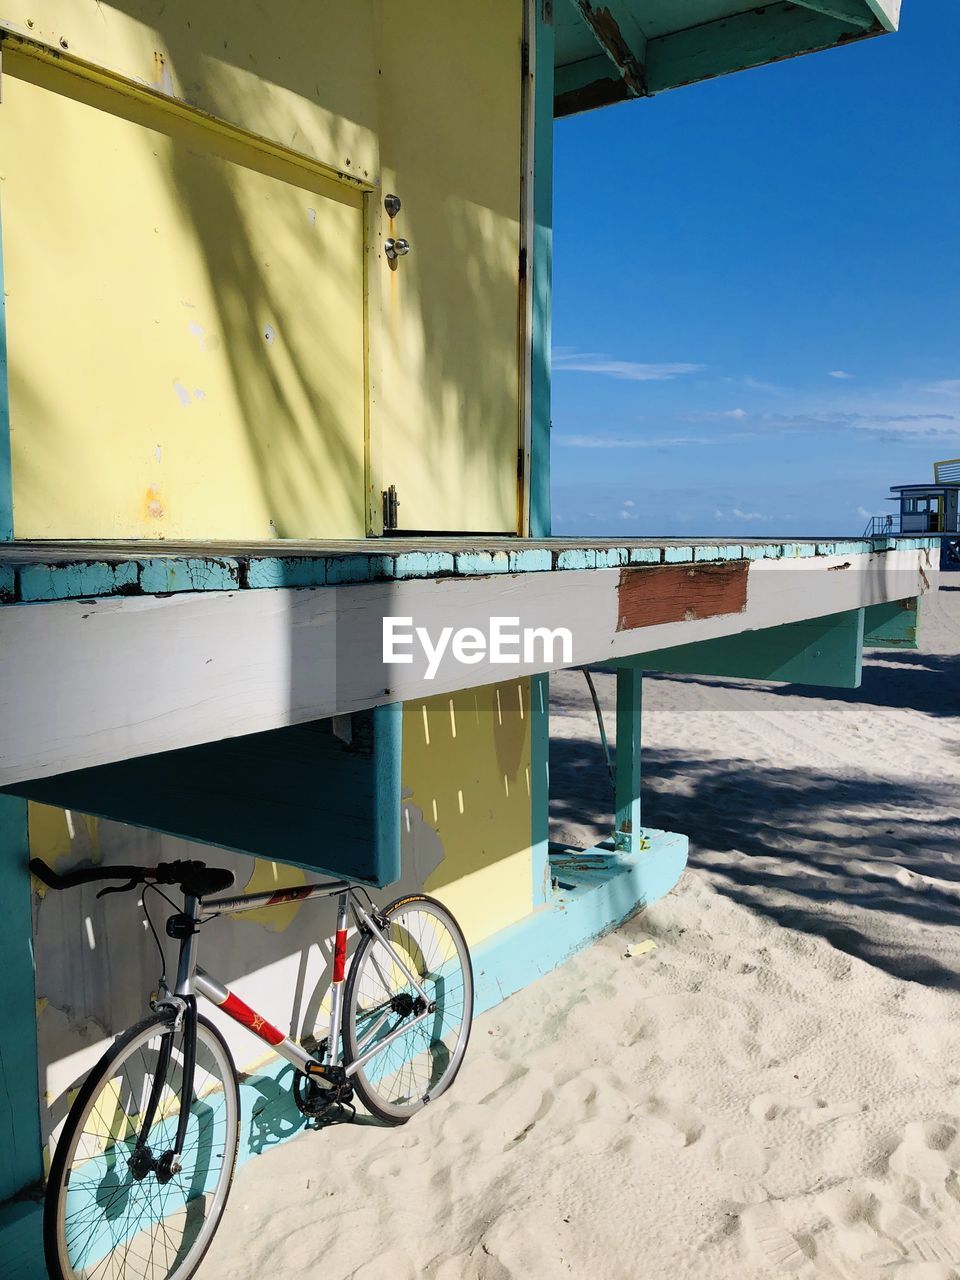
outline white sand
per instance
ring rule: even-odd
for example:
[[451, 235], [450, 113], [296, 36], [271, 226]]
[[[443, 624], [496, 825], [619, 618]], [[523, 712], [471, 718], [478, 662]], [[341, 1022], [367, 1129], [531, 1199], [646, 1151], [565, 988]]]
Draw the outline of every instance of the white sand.
[[[847, 694], [667, 678], [645, 681], [646, 821], [691, 834], [691, 867], [673, 895], [478, 1021], [462, 1074], [452, 1092], [399, 1131], [355, 1123], [308, 1133], [249, 1163], [238, 1176], [224, 1224], [201, 1274], [207, 1280], [272, 1276], [378, 1280], [543, 1277], [745, 1280], [779, 1276], [942, 1280], [960, 1272], [960, 578], [926, 610], [923, 652], [870, 657], [862, 690]], [[555, 676], [554, 791], [569, 797], [555, 808], [558, 834], [587, 836], [609, 808], [608, 787], [582, 676]], [[627, 959], [627, 946], [653, 938], [656, 950]], [[601, 698], [612, 713], [613, 680], [600, 675]]]

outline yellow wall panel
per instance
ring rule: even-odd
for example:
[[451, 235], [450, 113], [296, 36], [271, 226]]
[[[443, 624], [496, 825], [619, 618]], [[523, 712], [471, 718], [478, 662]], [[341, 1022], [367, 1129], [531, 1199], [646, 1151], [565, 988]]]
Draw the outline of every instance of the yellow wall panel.
[[372, 69], [374, 38], [372, 0], [271, 0], [271, 4], [213, 0], [5, 0], [0, 24], [20, 35], [188, 103], [212, 115], [363, 178], [372, 177], [377, 167], [376, 84]]
[[[26, 40], [31, 56], [5, 45], [6, 93], [0, 150], [18, 476], [16, 532], [22, 536], [363, 536], [379, 519], [380, 489], [397, 486], [404, 529], [516, 532], [518, 520], [517, 450], [520, 442], [519, 265], [521, 194], [521, 0], [406, 0], [401, 10], [386, 0], [279, 0], [270, 6], [203, 0], [8, 0], [0, 24]], [[413, 251], [392, 269], [381, 250], [390, 233], [409, 239]], [[350, 176], [332, 190], [297, 159]], [[222, 122], [256, 135], [251, 145], [227, 144]], [[399, 194], [401, 214], [386, 219], [381, 197]], [[372, 191], [365, 214], [356, 180]]]
[[459, 920], [471, 945], [529, 914], [532, 901], [530, 766], [530, 683], [523, 679], [404, 704], [403, 745], [404, 824], [408, 832], [418, 822], [434, 832], [440, 843], [440, 859], [425, 880], [425, 890], [443, 899]]
[[16, 537], [158, 537], [215, 538], [363, 536], [364, 400], [363, 201], [360, 191], [222, 137], [210, 130], [17, 54], [5, 56], [0, 163], [10, 382]]
[[383, 398], [378, 409], [383, 484], [398, 487], [400, 527], [417, 530], [517, 531], [517, 450], [519, 443], [519, 265], [521, 189], [521, 59], [523, 7], [519, 0], [492, 0], [466, 5], [406, 0], [400, 22], [394, 4], [380, 0], [378, 9], [385, 32], [381, 54], [381, 156], [383, 188], [401, 197], [401, 211], [385, 233], [408, 238], [413, 250], [386, 276], [383, 288]]

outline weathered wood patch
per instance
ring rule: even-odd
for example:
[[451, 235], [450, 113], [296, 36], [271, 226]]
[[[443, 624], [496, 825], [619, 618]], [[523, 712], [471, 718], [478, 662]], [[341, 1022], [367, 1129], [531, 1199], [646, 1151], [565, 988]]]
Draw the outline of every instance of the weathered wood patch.
[[618, 631], [630, 630], [649, 626], [721, 616], [742, 612], [746, 608], [748, 562], [663, 565], [655, 568], [627, 567], [621, 570], [618, 591]]

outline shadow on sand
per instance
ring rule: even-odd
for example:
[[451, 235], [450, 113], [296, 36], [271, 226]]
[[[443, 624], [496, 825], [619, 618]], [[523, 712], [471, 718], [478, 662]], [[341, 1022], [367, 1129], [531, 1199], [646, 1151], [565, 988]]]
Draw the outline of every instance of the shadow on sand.
[[[867, 753], [856, 771], [838, 776], [827, 768], [786, 768], [764, 759], [724, 757], [716, 752], [722, 743], [696, 743], [691, 729], [691, 749], [646, 749], [643, 756], [643, 808], [645, 824], [690, 836], [690, 866], [703, 872], [719, 892], [778, 924], [813, 935], [901, 980], [960, 991], [960, 780], [902, 778], [873, 770]], [[960, 656], [885, 651], [867, 662], [862, 689], [846, 691], [722, 681], [722, 685], [797, 700], [820, 698], [880, 708], [911, 708], [918, 712], [915, 740], [902, 743], [911, 760], [924, 750], [923, 716], [942, 718], [960, 714]], [[551, 748], [551, 819], [561, 826], [610, 831], [612, 792], [599, 742], [555, 738]], [[960, 755], [960, 731], [954, 744], [937, 737], [936, 752]], [[705, 686], [721, 682], [685, 677], [651, 677]], [[580, 698], [572, 687], [560, 696], [580, 706]], [[908, 732], [901, 721], [891, 724], [891, 732]]]

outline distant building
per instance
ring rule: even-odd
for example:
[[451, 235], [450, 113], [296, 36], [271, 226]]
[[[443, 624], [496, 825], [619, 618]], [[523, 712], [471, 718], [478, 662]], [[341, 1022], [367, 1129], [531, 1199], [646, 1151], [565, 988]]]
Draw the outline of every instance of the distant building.
[[887, 534], [910, 536], [924, 534], [939, 535], [941, 539], [941, 568], [960, 567], [960, 467], [960, 458], [934, 463], [934, 483], [911, 483], [891, 486], [892, 497], [888, 501], [899, 502], [899, 513], [872, 517], [865, 533], [872, 536]]

